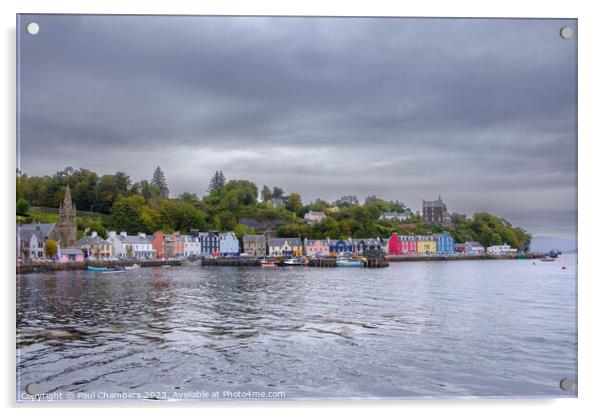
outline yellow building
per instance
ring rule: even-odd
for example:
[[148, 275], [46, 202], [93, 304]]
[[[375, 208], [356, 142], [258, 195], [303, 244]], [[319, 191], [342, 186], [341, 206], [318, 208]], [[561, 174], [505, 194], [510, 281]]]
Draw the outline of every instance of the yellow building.
[[417, 255], [432, 255], [436, 254], [436, 239], [432, 236], [416, 236], [418, 241], [417, 242]]

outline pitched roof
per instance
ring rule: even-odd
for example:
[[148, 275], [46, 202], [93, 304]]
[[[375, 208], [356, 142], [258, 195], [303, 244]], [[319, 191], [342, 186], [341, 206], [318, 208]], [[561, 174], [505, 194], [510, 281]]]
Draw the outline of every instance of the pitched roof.
[[243, 236], [243, 242], [252, 242], [265, 243], [266, 238], [265, 237], [264, 235], [254, 235], [246, 234], [244, 235]]
[[22, 241], [28, 241], [35, 235], [37, 240], [39, 241], [43, 241], [44, 240], [44, 236], [42, 232], [40, 230], [36, 229], [21, 229], [19, 232], [19, 236]]
[[101, 244], [107, 244], [108, 242], [96, 234], [95, 236], [85, 236], [81, 238], [82, 239], [76, 241], [75, 245], [76, 247], [80, 247], [84, 245]]
[[73, 248], [64, 248], [60, 249], [60, 254], [63, 255], [84, 255], [83, 251], [79, 249]]
[[33, 223], [31, 224], [24, 224], [20, 225], [20, 228], [24, 230], [28, 229], [32, 229], [35, 230], [39, 226], [40, 230], [45, 238], [48, 238], [50, 234], [54, 229], [55, 225], [54, 223]]
[[287, 242], [292, 246], [301, 246], [301, 242], [299, 238], [269, 238], [268, 241], [268, 245], [271, 246], [281, 246], [286, 242]]

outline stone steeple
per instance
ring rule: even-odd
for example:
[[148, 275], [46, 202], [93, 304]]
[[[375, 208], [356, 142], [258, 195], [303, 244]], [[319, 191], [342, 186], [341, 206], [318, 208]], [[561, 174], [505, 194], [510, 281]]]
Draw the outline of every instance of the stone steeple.
[[76, 216], [76, 209], [75, 204], [72, 203], [71, 194], [69, 185], [67, 185], [65, 192], [63, 203], [59, 206], [59, 221], [53, 231], [53, 238], [57, 240], [62, 247], [71, 247], [75, 245], [77, 235]]

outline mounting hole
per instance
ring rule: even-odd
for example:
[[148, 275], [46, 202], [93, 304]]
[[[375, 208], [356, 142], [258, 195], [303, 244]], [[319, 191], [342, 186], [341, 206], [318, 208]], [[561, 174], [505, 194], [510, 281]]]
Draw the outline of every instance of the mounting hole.
[[39, 24], [36, 23], [36, 22], [32, 22], [28, 24], [26, 28], [28, 33], [31, 35], [36, 35], [38, 34], [40, 29]]
[[25, 386], [25, 390], [28, 394], [33, 395], [37, 394], [39, 390], [38, 388], [38, 384], [34, 383], [30, 383]]
[[562, 27], [560, 31], [560, 36], [564, 39], [568, 39], [572, 38], [573, 34], [573, 30], [568, 26], [564, 26], [566, 27]]
[[573, 385], [572, 380], [568, 378], [565, 378], [561, 379], [559, 384], [561, 389], [564, 391], [568, 391], [572, 389]]

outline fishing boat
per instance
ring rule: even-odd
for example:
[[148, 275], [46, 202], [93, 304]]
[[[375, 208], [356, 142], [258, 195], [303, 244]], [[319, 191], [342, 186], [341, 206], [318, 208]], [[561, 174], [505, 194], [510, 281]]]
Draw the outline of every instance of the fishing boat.
[[125, 268], [126, 270], [139, 269], [141, 266], [138, 264], [134, 264], [130, 266], [125, 266]]
[[272, 260], [262, 260], [260, 263], [262, 268], [263, 267], [270, 268], [274, 268], [278, 266], [276, 262]]
[[555, 261], [555, 258], [546, 256], [546, 257], [541, 258], [540, 260], [543, 262], [551, 262]]
[[293, 258], [289, 258], [291, 259], [285, 259], [282, 263], [286, 266], [299, 266], [303, 265], [301, 259]]

